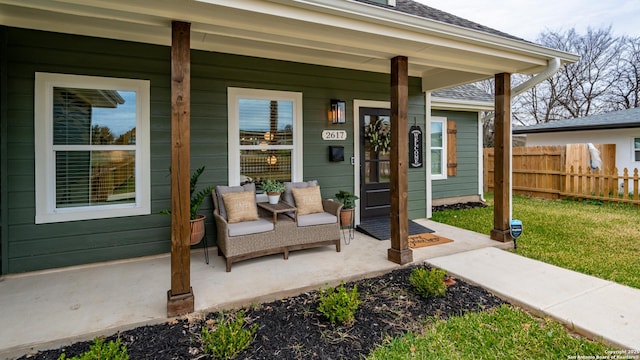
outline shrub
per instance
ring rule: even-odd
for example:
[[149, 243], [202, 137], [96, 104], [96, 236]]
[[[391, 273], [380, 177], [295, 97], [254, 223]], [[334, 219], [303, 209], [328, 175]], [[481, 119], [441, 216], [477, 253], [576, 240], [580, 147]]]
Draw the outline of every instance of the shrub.
[[65, 353], [62, 353], [58, 358], [58, 360], [127, 360], [130, 358], [125, 344], [121, 344], [121, 340], [111, 341], [105, 344], [104, 339], [99, 338], [95, 338], [93, 343], [90, 347], [89, 351], [83, 353], [78, 356], [75, 356], [71, 358], [66, 357]]
[[340, 286], [333, 288], [329, 287], [320, 290], [320, 302], [317, 309], [333, 324], [338, 322], [344, 325], [348, 325], [353, 323], [355, 319], [355, 312], [361, 302], [356, 286], [349, 292], [346, 290], [343, 281]]
[[441, 297], [445, 295], [447, 288], [444, 282], [444, 277], [447, 273], [443, 270], [434, 268], [428, 269], [420, 267], [422, 268], [416, 268], [411, 272], [409, 280], [411, 284], [417, 291], [421, 295], [427, 298], [432, 297]]
[[236, 315], [226, 320], [224, 314], [220, 314], [218, 321], [214, 321], [210, 330], [205, 326], [202, 328], [201, 339], [204, 352], [210, 355], [215, 359], [233, 359], [248, 347], [252, 341], [259, 325], [255, 324], [249, 329], [244, 328], [245, 320], [245, 310], [239, 310]]

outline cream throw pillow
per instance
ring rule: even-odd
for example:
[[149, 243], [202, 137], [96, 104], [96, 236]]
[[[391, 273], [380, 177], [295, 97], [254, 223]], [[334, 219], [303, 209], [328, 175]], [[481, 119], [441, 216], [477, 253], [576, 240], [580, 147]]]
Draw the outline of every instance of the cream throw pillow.
[[294, 188], [291, 190], [295, 201], [295, 205], [298, 211], [297, 212], [298, 215], [303, 215], [315, 213], [319, 213], [324, 212], [320, 190], [320, 186], [311, 186], [313, 187], [299, 188]]
[[228, 218], [228, 223], [236, 223], [244, 221], [254, 221], [258, 219], [257, 207], [255, 201], [255, 193], [252, 191], [243, 191], [239, 192], [234, 192], [226, 193], [222, 195]]

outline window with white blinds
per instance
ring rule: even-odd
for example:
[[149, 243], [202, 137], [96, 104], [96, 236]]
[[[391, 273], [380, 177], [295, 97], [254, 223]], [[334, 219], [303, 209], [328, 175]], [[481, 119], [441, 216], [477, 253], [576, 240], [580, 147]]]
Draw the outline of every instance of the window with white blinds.
[[150, 210], [149, 153], [149, 81], [56, 74], [36, 73], [36, 112], [35, 116], [36, 154], [36, 223], [42, 223], [149, 214]]
[[302, 142], [301, 138], [302, 128], [302, 93], [235, 88], [229, 88], [229, 183], [236, 185], [252, 181], [259, 182], [268, 179], [283, 181], [297, 181], [301, 180], [302, 156]]

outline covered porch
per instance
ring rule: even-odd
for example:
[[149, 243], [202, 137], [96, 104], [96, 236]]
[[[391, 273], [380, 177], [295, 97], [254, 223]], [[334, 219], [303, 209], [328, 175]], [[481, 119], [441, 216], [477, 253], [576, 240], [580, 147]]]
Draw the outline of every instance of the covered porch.
[[[211, 151], [212, 144], [192, 143], [192, 134], [196, 105], [200, 118], [211, 117], [211, 122], [201, 123], [206, 131], [228, 130], [224, 125], [230, 108], [224, 97], [230, 87], [283, 89], [289, 91], [306, 91], [304, 129], [322, 129], [327, 120], [324, 105], [329, 98], [358, 82], [364, 90], [350, 96], [350, 105], [357, 99], [389, 102], [391, 114], [391, 244], [383, 242], [352, 253], [347, 250], [326, 263], [345, 269], [342, 278], [360, 276], [375, 270], [358, 268], [373, 258], [381, 260], [379, 271], [420, 260], [423, 250], [413, 252], [408, 248], [407, 231], [409, 201], [420, 201], [422, 210], [432, 205], [422, 199], [410, 199], [407, 155], [410, 95], [415, 99], [413, 114], [422, 115], [427, 135], [430, 127], [430, 93], [434, 90], [491, 78], [496, 78], [496, 211], [492, 236], [496, 240], [508, 242], [509, 186], [511, 73], [534, 74], [546, 71], [553, 60], [557, 64], [575, 61], [575, 56], [539, 46], [453, 16], [448, 16], [410, 1], [386, 2], [381, 6], [366, 1], [320, 0], [227, 1], [215, 0], [159, 2], [151, 0], [137, 1], [34, 1], [1, 0], [2, 24], [11, 27], [80, 35], [90, 44], [106, 39], [125, 41], [131, 48], [146, 44], [162, 46], [162, 55], [171, 58], [170, 70], [164, 62], [154, 61], [153, 86], [162, 85], [152, 91], [153, 109], [161, 112], [156, 118], [170, 116], [170, 136], [163, 129], [162, 140], [151, 152], [171, 151], [171, 260], [169, 269], [166, 257], [161, 264], [151, 263], [141, 272], [154, 271], [151, 277], [140, 277], [138, 281], [168, 290], [168, 296], [142, 294], [148, 306], [147, 296], [159, 296], [150, 301], [166, 303], [166, 312], [171, 316], [211, 307], [207, 287], [197, 286], [201, 279], [189, 247], [189, 174], [196, 165], [190, 163], [195, 156], [211, 161], [215, 155], [220, 179], [229, 172], [228, 185], [234, 185], [229, 165], [236, 154], [218, 137], [218, 152]], [[135, 293], [118, 284], [111, 293], [94, 299], [95, 304], [119, 306], [118, 311], [127, 311], [127, 304], [117, 304], [117, 296], [129, 303], [136, 299]], [[326, 145], [308, 136], [300, 141], [318, 145], [299, 159], [304, 163], [295, 182], [325, 174], [309, 175], [309, 169]], [[338, 78], [345, 69], [359, 74], [389, 76], [388, 84], [372, 92], [368, 82]], [[279, 66], [294, 67], [304, 64], [304, 70], [294, 77], [260, 65], [264, 59], [281, 62]], [[121, 77], [146, 78], [145, 67], [130, 69], [128, 74], [119, 73], [124, 61], [101, 73]], [[232, 55], [246, 68], [242, 78], [232, 78], [238, 69], [221, 67], [222, 59]], [[234, 302], [229, 283], [214, 295], [222, 296], [225, 304]], [[256, 272], [277, 277], [279, 273], [261, 269], [246, 273], [234, 270], [234, 276], [252, 277]], [[430, 169], [426, 165], [420, 186], [430, 191]], [[52, 67], [48, 70], [37, 64], [36, 71], [75, 72], [76, 68]], [[155, 158], [156, 172], [165, 171], [167, 157]], [[348, 184], [335, 182], [335, 187], [356, 187], [359, 179], [355, 174]], [[104, 238], [111, 239], [110, 222], [104, 221]], [[215, 107], [208, 103], [214, 94], [224, 100]], [[320, 261], [319, 251], [310, 251], [302, 256], [314, 256], [313, 261]], [[318, 269], [305, 263], [304, 271], [316, 273]], [[8, 227], [2, 226], [3, 240], [9, 236]], [[319, 73], [312, 79], [308, 78], [310, 68]], [[309, 278], [297, 275], [310, 287]], [[325, 76], [330, 72], [341, 73], [332, 78]], [[4, 241], [2, 255], [8, 254]], [[110, 281], [120, 281], [112, 273]], [[431, 162], [426, 150], [426, 164]], [[32, 231], [43, 232], [43, 226]], [[8, 270], [7, 260], [1, 265]], [[153, 202], [163, 199], [157, 195]]]
[[[170, 256], [165, 255], [9, 276], [0, 281], [0, 317], [5, 325], [0, 328], [0, 358], [19, 356], [32, 351], [59, 347], [79, 340], [90, 340], [97, 335], [106, 335], [144, 325], [166, 322], [166, 290], [169, 286]], [[235, 265], [232, 272], [226, 273], [224, 260], [215, 254], [216, 248], [210, 248], [210, 265], [205, 264], [202, 248], [191, 251], [191, 282], [195, 295], [195, 310], [199, 312], [229, 309], [277, 299], [319, 289], [327, 284], [336, 285], [340, 282], [375, 276], [396, 269], [397, 265], [385, 259], [391, 241], [380, 241], [357, 232], [349, 246], [344, 243], [339, 254], [331, 246], [292, 253], [287, 261], [276, 255], [245, 261]], [[420, 218], [417, 222], [454, 241], [450, 243], [413, 249], [413, 264], [420, 264], [429, 259], [487, 247], [499, 246], [508, 247], [512, 244], [493, 241], [487, 236]]]

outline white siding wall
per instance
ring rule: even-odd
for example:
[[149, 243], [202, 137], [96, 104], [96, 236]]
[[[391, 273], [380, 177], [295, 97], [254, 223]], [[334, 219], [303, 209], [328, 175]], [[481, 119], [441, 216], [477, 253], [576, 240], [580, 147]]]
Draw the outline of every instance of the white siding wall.
[[597, 130], [550, 133], [527, 134], [526, 146], [561, 145], [581, 143], [606, 144], [616, 144], [616, 165], [622, 174], [622, 169], [626, 167], [632, 171], [633, 168], [640, 168], [640, 162], [634, 161], [633, 146], [633, 141], [634, 137], [640, 137], [640, 128], [633, 129]]

